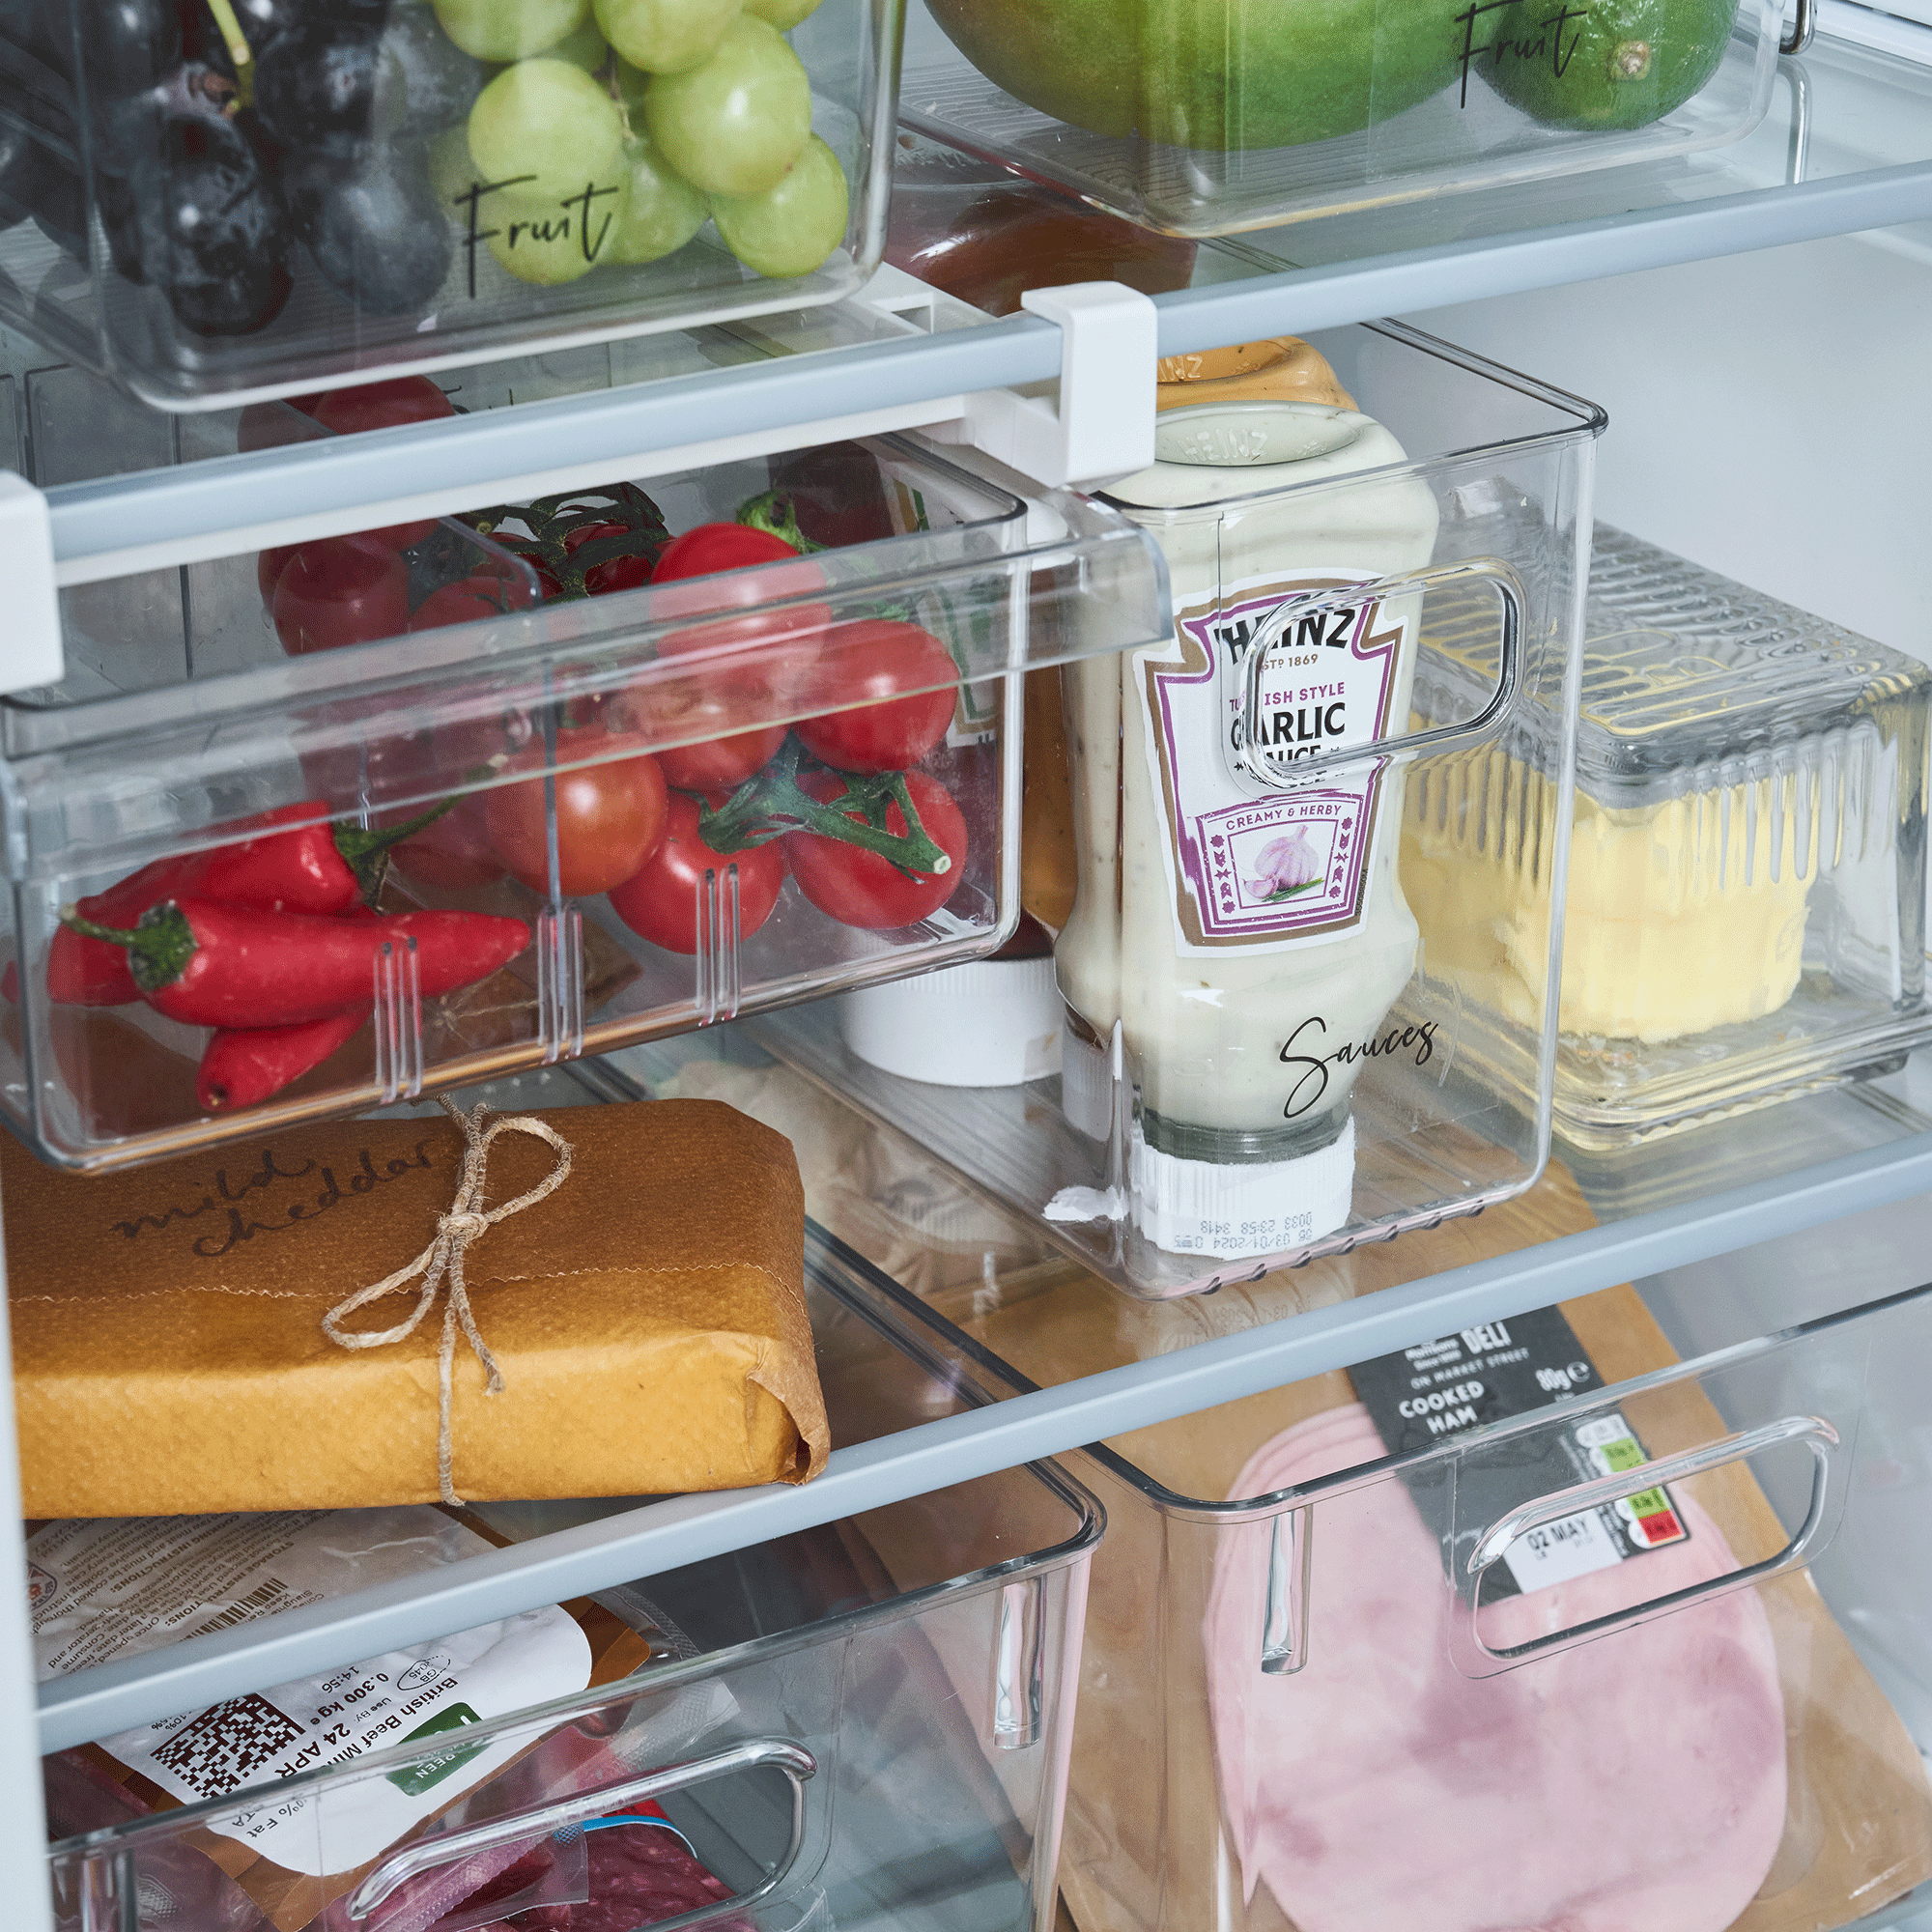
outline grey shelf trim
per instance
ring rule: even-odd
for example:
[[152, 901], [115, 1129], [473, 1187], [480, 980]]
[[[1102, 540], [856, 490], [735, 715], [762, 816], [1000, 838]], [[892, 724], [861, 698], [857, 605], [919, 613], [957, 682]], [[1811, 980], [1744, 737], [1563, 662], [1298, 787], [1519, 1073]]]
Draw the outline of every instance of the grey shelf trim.
[[1779, 185], [1497, 237], [1463, 240], [1380, 258], [1291, 270], [1236, 283], [1158, 295], [1160, 354], [1179, 355], [1289, 329], [1306, 331], [1417, 310], [1900, 224], [1932, 216], [1932, 160], [1793, 185]]
[[368, 1590], [52, 1681], [39, 1690], [42, 1750], [59, 1749], [286, 1680], [723, 1553], [1384, 1354], [1479, 1321], [1495, 1320], [1773, 1238], [1932, 1189], [1932, 1132], [1671, 1208], [1631, 1218], [1287, 1320], [940, 1420], [835, 1454], [812, 1484], [681, 1497]]
[[[967, 328], [862, 345], [585, 393], [292, 449], [270, 450], [59, 487], [49, 493], [56, 559], [63, 564], [143, 547], [192, 544], [197, 538], [436, 492], [487, 502], [502, 483], [568, 467], [611, 474], [643, 453], [1054, 378], [1059, 368], [1059, 330], [1039, 318], [1024, 314]], [[1303, 331], [1492, 296], [1932, 217], [1932, 160], [1484, 240], [1462, 241], [1375, 259], [1302, 269], [1158, 297], [1160, 354], [1181, 354], [1285, 330]]]

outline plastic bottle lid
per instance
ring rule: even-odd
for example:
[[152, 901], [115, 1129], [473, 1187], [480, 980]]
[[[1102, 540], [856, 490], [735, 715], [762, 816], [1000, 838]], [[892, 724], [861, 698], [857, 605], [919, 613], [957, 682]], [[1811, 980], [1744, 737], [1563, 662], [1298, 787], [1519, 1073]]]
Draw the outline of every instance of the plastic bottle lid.
[[1304, 1246], [1345, 1225], [1350, 1215], [1355, 1147], [1354, 1125], [1350, 1118], [1334, 1143], [1312, 1153], [1282, 1161], [1223, 1164], [1170, 1155], [1149, 1146], [1136, 1122], [1129, 1145], [1130, 1209], [1135, 1227], [1145, 1237], [1166, 1252], [1228, 1259], [1271, 1256]]
[[1062, 1007], [1050, 953], [1031, 958], [980, 961], [853, 991], [838, 1000], [839, 1027], [849, 1051], [871, 1065], [899, 1076], [946, 1086], [984, 1088], [1018, 1085], [1059, 1071]]

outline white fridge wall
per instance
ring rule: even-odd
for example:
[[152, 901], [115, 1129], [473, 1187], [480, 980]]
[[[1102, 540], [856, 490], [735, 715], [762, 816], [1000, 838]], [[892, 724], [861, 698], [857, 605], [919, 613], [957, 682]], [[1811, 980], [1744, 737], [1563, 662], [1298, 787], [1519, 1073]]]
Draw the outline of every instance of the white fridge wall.
[[1602, 402], [1611, 422], [1599, 447], [1595, 503], [1599, 519], [1922, 659], [1932, 660], [1932, 223], [1810, 242], [1412, 314], [1417, 326]]

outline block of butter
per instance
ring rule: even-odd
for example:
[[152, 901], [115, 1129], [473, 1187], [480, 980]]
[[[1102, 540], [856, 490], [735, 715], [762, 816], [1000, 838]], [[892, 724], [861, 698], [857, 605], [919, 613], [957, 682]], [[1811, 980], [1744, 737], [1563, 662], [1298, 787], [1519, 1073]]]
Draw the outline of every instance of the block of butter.
[[[1581, 791], [1573, 798], [1558, 1030], [1566, 1036], [1664, 1041], [1774, 1013], [1788, 1002], [1800, 978], [1809, 893], [1818, 871], [1817, 827], [1802, 825], [1796, 781], [1785, 775], [1626, 809], [1605, 807]], [[1514, 760], [1485, 752], [1498, 798], [1524, 803], [1535, 817], [1513, 825], [1507, 812], [1431, 810], [1430, 785], [1446, 781], [1440, 770], [1411, 784], [1401, 859], [1403, 892], [1430, 942], [1430, 968], [1516, 1023], [1536, 1025], [1543, 990], [1552, 899], [1547, 874], [1556, 827], [1553, 789]]]

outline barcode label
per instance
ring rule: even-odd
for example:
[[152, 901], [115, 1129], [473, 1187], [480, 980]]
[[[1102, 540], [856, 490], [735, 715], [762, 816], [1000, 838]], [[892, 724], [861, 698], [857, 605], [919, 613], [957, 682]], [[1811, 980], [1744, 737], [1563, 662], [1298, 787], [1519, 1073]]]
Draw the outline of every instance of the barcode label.
[[304, 1727], [259, 1694], [252, 1693], [213, 1706], [154, 1749], [151, 1755], [199, 1797], [220, 1796], [235, 1789], [304, 1738]]
[[237, 1600], [230, 1607], [185, 1634], [185, 1638], [198, 1637], [276, 1610], [282, 1607], [290, 1593], [287, 1585], [279, 1579], [271, 1577], [255, 1590]]

